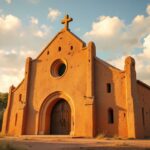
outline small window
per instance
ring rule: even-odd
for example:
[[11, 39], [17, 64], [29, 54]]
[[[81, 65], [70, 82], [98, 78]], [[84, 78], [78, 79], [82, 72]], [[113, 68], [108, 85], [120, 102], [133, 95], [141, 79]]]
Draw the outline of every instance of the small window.
[[15, 127], [17, 124], [18, 114], [16, 114], [15, 119]]
[[65, 64], [61, 64], [58, 70], [58, 75], [61, 76], [63, 75], [66, 69], [66, 65]]
[[111, 84], [109, 83], [107, 83], [107, 93], [111, 93]]
[[71, 46], [70, 49], [73, 50], [73, 46]]
[[143, 126], [145, 126], [145, 117], [144, 112], [144, 108], [142, 106], [142, 118]]
[[19, 101], [22, 101], [22, 94], [19, 94]]
[[61, 51], [61, 47], [58, 47], [58, 51], [60, 52]]
[[108, 122], [109, 124], [113, 124], [114, 122], [114, 113], [112, 108], [109, 108], [108, 111]]
[[47, 55], [49, 55], [49, 51], [47, 51]]

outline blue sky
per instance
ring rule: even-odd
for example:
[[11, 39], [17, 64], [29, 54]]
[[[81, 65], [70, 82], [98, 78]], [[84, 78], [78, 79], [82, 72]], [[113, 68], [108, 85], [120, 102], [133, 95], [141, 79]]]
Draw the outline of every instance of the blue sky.
[[28, 56], [35, 58], [44, 46], [52, 39], [55, 34], [60, 31], [63, 26], [60, 22], [63, 17], [67, 13], [75, 20], [69, 24], [72, 32], [73, 32], [83, 40], [87, 42], [91, 40], [95, 42], [97, 50], [97, 56], [123, 70], [124, 60], [129, 54], [136, 59], [138, 78], [149, 84], [150, 84], [150, 18], [150, 0], [79, 0], [8, 0], [1, 0], [0, 3], [0, 85], [5, 85], [0, 87], [0, 91], [8, 91], [8, 87], [12, 84], [17, 85], [23, 77], [24, 71], [24, 66], [25, 58]]
[[61, 15], [56, 22], [52, 24], [56, 27], [54, 29], [56, 33], [61, 27], [59, 23], [60, 19], [67, 13], [73, 17], [74, 21], [71, 26], [73, 30], [76, 27], [80, 27], [82, 30], [78, 33], [76, 33], [80, 36], [91, 28], [91, 23], [98, 17], [103, 15], [106, 16], [118, 16], [118, 17], [123, 19], [126, 23], [130, 23], [135, 16], [139, 14], [147, 15], [145, 10], [146, 6], [150, 3], [150, 0], [80, 0], [82, 1], [76, 0], [12, 0], [12, 4], [8, 4], [5, 0], [1, 0], [0, 3], [0, 7], [3, 11], [4, 14], [12, 14], [22, 19], [23, 23], [26, 25], [28, 24], [28, 20], [30, 16], [34, 16], [38, 18], [40, 22], [46, 24], [50, 24], [50, 22], [47, 17], [48, 9], [50, 8], [59, 9], [62, 13]]

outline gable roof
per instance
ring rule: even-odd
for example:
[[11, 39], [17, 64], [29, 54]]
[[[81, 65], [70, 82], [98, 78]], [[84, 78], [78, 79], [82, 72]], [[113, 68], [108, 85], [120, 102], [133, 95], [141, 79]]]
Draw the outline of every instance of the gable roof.
[[57, 36], [54, 36], [54, 37], [47, 45], [41, 52], [37, 57], [36, 59], [40, 57], [51, 44], [61, 33], [65, 32], [73, 38], [75, 39], [82, 44], [83, 47], [86, 46], [86, 43], [83, 41], [73, 33], [69, 30], [62, 30], [55, 35]]

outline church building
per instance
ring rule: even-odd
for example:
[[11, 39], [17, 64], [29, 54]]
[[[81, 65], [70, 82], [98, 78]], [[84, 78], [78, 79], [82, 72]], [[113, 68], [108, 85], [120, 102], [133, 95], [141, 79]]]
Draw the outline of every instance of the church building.
[[96, 57], [96, 47], [93, 41], [87, 44], [71, 32], [69, 28], [69, 24], [73, 19], [66, 15], [62, 22], [65, 27], [61, 30], [35, 59], [29, 58], [26, 59], [24, 79], [21, 82], [17, 87], [11, 86], [9, 92], [7, 107], [4, 113], [2, 131], [2, 133], [9, 136], [32, 135], [67, 135], [71, 137], [95, 137], [99, 135], [103, 135], [111, 137], [138, 138], [142, 138], [150, 136], [150, 86], [136, 79], [135, 63], [134, 59], [130, 56], [125, 59], [124, 70], [121, 70], [114, 67], [101, 59]]

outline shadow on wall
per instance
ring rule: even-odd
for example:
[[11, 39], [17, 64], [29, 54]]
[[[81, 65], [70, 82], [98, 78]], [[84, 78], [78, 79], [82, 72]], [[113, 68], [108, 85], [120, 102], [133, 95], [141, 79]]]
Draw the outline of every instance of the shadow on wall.
[[99, 135], [104, 134], [104, 135], [112, 137], [117, 136], [126, 136], [126, 121], [125, 96], [123, 91], [125, 91], [124, 88], [124, 74], [122, 74], [122, 71], [118, 70], [119, 69], [113, 67], [108, 64], [97, 58], [95, 61], [96, 66], [95, 67], [95, 90], [96, 110], [96, 121], [97, 135]]
[[31, 124], [28, 123], [32, 120], [32, 124], [34, 127], [35, 125], [35, 117], [37, 112], [34, 107], [33, 100], [34, 92], [35, 88], [35, 84], [37, 72], [37, 64], [41, 62], [41, 60], [37, 60], [39, 61], [32, 61], [31, 66], [32, 69], [30, 71], [30, 81], [28, 89], [29, 93], [28, 92], [29, 98], [27, 105], [27, 112], [31, 115], [27, 115], [26, 121], [26, 125], [25, 132], [23, 133], [27, 134], [31, 133], [34, 134], [35, 130], [34, 132], [35, 127], [34, 130], [31, 126]]

